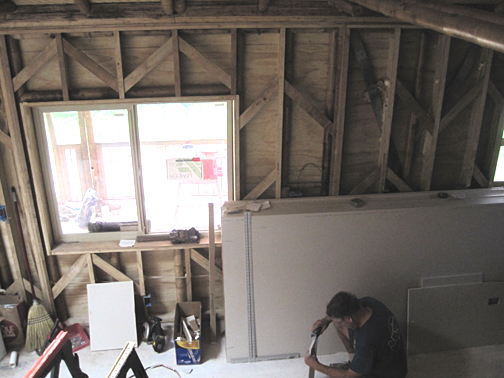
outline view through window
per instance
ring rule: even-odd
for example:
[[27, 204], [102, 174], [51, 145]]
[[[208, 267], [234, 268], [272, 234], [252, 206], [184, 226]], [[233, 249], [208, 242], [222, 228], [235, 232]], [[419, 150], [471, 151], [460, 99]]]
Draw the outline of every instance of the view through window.
[[228, 101], [220, 102], [142, 104], [114, 108], [47, 111], [43, 112], [44, 127], [58, 222], [62, 235], [100, 232], [123, 231], [137, 231], [143, 223], [148, 232], [168, 232], [174, 229], [208, 229], [208, 203], [214, 203], [215, 213], [215, 226], [220, 224], [220, 207], [228, 198], [228, 137], [229, 129]]
[[504, 182], [504, 132], [503, 134], [503, 138], [501, 142], [501, 146], [499, 152], [499, 157], [498, 157], [496, 169], [494, 177], [494, 182], [500, 182], [500, 183]]

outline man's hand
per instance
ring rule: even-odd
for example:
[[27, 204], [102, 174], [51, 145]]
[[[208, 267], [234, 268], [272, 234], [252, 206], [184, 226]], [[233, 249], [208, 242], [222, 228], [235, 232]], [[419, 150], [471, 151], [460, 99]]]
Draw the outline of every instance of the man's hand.
[[315, 355], [311, 355], [310, 351], [307, 351], [305, 355], [304, 360], [305, 364], [311, 368], [315, 368], [319, 363], [317, 358]]
[[325, 317], [314, 322], [311, 330], [312, 332], [319, 327], [321, 327], [321, 331], [320, 334], [321, 334], [326, 330], [328, 326], [332, 321], [332, 319], [328, 317]]

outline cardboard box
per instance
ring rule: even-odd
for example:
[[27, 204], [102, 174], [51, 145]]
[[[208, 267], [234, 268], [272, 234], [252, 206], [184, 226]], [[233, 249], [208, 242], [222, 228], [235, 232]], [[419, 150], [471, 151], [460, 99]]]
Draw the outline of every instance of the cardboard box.
[[0, 323], [0, 330], [6, 347], [13, 346], [23, 346], [25, 341], [26, 318], [27, 320], [25, 305], [20, 297], [13, 295], [0, 295], [0, 317], [4, 318]]
[[[184, 330], [180, 326], [181, 322], [181, 318], [186, 318], [193, 315], [201, 322], [201, 302], [178, 302], [176, 308], [174, 326], [174, 339], [176, 359], [176, 363], [179, 365], [201, 364], [201, 351], [200, 338], [189, 341], [187, 339], [184, 334]], [[176, 340], [180, 337], [184, 338], [187, 340]]]

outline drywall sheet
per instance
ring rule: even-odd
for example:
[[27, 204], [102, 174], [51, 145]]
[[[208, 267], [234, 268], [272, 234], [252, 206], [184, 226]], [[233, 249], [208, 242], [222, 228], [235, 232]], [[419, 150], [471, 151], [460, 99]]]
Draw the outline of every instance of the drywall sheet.
[[503, 325], [504, 313], [504, 282], [499, 282], [457, 285], [412, 289], [408, 290], [408, 318], [407, 337], [408, 353], [413, 354], [458, 349], [488, 345], [504, 344], [504, 329]]
[[[331, 211], [334, 207], [334, 199], [270, 200], [272, 208], [251, 215], [253, 263], [253, 285], [257, 358], [296, 353], [304, 355], [310, 343], [311, 326], [315, 320], [325, 316], [325, 307], [333, 295], [341, 290], [353, 292], [358, 296], [373, 296], [383, 301], [396, 315], [404, 335], [406, 330], [408, 289], [420, 287], [421, 278], [483, 273], [486, 281], [504, 281], [504, 255], [501, 251], [504, 240], [504, 202], [477, 204], [470, 201], [437, 202], [437, 196], [430, 194], [433, 199], [433, 206], [365, 210], [372, 207], [372, 198], [361, 196], [367, 204], [358, 210], [346, 203], [343, 211]], [[249, 358], [244, 226], [243, 214], [223, 215], [223, 256], [227, 361]], [[319, 340], [319, 354], [327, 354], [345, 350], [331, 328]], [[397, 204], [403, 197], [387, 196]]]
[[119, 282], [92, 284], [87, 284], [90, 334], [90, 347], [92, 351], [115, 349], [122, 349], [128, 341], [133, 341], [137, 346], [136, 318], [135, 313], [133, 281], [126, 281], [124, 282]]

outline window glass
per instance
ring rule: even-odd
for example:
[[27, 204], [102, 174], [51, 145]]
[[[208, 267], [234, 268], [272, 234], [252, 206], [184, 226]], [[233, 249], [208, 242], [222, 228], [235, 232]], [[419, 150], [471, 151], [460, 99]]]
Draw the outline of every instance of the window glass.
[[496, 170], [494, 178], [494, 181], [499, 182], [504, 182], [504, 147], [500, 147]]
[[[143, 104], [137, 106], [137, 111], [143, 185], [147, 223], [151, 232], [168, 232], [174, 229], [187, 229], [193, 227], [200, 229], [208, 229], [208, 203], [214, 203], [217, 210], [228, 198], [227, 171], [227, 123], [228, 111], [226, 102], [197, 103]], [[215, 225], [220, 224], [220, 210], [215, 212]]]
[[44, 119], [46, 136], [52, 179], [56, 196], [59, 221], [62, 234], [69, 234], [112, 231], [138, 230], [138, 221], [131, 149], [129, 131], [128, 111], [124, 109], [57, 112], [45, 112]]

